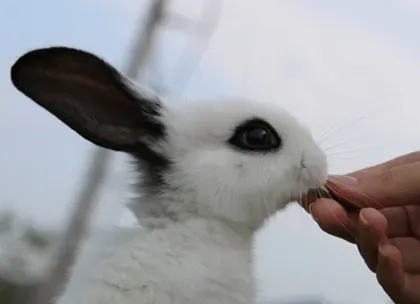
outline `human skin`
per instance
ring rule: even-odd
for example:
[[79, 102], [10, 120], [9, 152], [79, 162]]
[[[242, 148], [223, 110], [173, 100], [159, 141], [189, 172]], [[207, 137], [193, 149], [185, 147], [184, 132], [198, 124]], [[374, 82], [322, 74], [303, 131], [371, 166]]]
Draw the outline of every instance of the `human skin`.
[[[326, 186], [335, 199], [309, 197], [309, 203], [302, 204], [325, 232], [357, 245], [360, 253], [370, 270], [376, 273], [378, 281], [389, 296], [397, 304], [420, 304], [420, 151], [399, 157], [387, 162], [342, 176], [331, 176]], [[346, 208], [352, 206], [357, 208]]]

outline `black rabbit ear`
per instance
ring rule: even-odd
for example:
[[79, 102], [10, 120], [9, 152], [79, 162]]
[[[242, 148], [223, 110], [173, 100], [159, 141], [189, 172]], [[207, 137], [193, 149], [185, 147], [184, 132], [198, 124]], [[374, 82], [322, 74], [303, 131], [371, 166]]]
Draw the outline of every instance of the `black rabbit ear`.
[[133, 152], [142, 152], [138, 149], [146, 149], [147, 145], [163, 136], [164, 128], [159, 121], [160, 102], [158, 98], [153, 98], [134, 91], [126, 78], [106, 62], [94, 55], [80, 50], [62, 47], [51, 47], [32, 51], [25, 54], [16, 61], [11, 70], [11, 79], [16, 88], [55, 116], [84, 138], [101, 147], [118, 151]]

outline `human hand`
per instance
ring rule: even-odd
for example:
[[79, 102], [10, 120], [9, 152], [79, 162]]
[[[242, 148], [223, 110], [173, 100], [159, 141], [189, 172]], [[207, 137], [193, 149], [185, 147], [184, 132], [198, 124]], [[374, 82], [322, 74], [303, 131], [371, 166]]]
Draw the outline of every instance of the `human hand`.
[[[420, 151], [403, 156], [382, 164], [349, 174], [350, 178], [340, 177], [332, 177], [327, 185], [328, 190], [337, 200], [325, 198], [310, 200], [309, 204], [304, 204], [305, 209], [310, 212], [321, 228], [328, 233], [356, 244], [362, 256], [369, 268], [376, 273], [378, 281], [394, 302], [398, 304], [420, 303]], [[352, 211], [348, 211], [343, 207], [350, 204], [359, 207]]]

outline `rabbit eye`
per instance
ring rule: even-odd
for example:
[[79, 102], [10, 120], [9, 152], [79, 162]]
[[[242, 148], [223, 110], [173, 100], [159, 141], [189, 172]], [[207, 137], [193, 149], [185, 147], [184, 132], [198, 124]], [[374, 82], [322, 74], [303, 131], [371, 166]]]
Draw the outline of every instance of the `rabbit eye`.
[[279, 149], [282, 143], [280, 138], [276, 131], [267, 123], [265, 121], [257, 119], [253, 119], [246, 122], [237, 127], [233, 135], [229, 140], [230, 144], [241, 150], [248, 151], [267, 152]]

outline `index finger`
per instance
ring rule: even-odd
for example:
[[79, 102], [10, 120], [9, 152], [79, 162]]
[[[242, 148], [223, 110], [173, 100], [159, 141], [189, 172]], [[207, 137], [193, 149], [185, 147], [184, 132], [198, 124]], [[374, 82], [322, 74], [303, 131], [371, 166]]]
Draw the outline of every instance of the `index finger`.
[[329, 190], [333, 192], [340, 201], [360, 207], [372, 207], [377, 209], [384, 208], [408, 205], [420, 205], [420, 160], [413, 163], [392, 167], [375, 174], [366, 175], [356, 184], [343, 183], [339, 180], [332, 182], [333, 186]]
[[368, 176], [372, 174], [379, 174], [391, 169], [391, 168], [409, 164], [414, 163], [420, 161], [420, 151], [416, 151], [393, 159], [389, 161], [369, 167], [350, 173], [348, 176], [356, 177], [363, 180], [363, 177]]
[[[366, 178], [372, 178], [372, 175], [387, 174], [386, 172], [392, 168], [409, 164], [414, 163], [420, 161], [420, 151], [416, 151], [393, 159], [389, 161], [369, 167], [359, 170], [353, 172], [341, 177], [351, 176], [355, 178], [360, 181]], [[330, 175], [328, 181], [325, 186], [326, 186], [326, 192], [319, 189], [313, 190], [308, 192], [304, 198], [300, 203], [303, 208], [307, 211], [309, 211], [309, 206], [317, 199], [321, 197], [330, 198], [334, 199], [342, 203], [346, 210], [351, 211], [357, 211], [359, 206], [354, 204], [354, 202], [346, 200], [339, 195], [335, 190], [335, 182], [339, 176], [334, 175]], [[346, 182], [347, 180], [343, 178], [342, 182]]]

